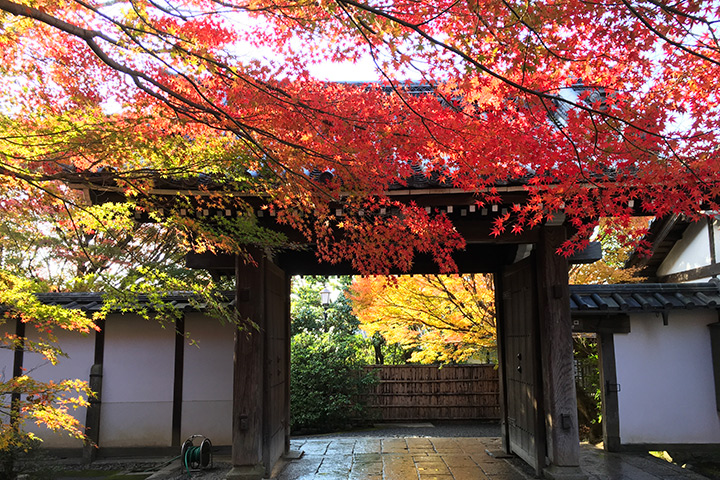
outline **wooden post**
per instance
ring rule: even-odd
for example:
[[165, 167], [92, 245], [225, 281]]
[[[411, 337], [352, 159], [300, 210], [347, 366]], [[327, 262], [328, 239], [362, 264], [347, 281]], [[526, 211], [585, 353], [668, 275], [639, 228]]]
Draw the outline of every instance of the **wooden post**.
[[264, 258], [260, 252], [252, 252], [257, 265], [248, 264], [240, 255], [236, 261], [236, 307], [242, 327], [235, 332], [233, 400], [232, 462], [234, 467], [226, 478], [255, 480], [263, 478], [265, 471], [263, 464], [263, 440], [264, 336], [265, 332], [264, 283]]
[[[13, 363], [13, 378], [17, 378], [23, 375], [24, 350], [26, 339], [26, 324], [22, 321], [20, 317], [16, 317], [16, 330], [15, 334], [17, 338], [17, 343], [14, 348]], [[19, 426], [20, 403], [21, 395], [19, 391], [13, 391], [11, 394], [11, 400], [10, 417], [9, 422], [12, 429], [18, 432]]]
[[[286, 354], [284, 366], [285, 386], [285, 407], [284, 405], [285, 429], [284, 454], [289, 456], [290, 450], [290, 409], [291, 405], [290, 384], [291, 360], [291, 306], [290, 301], [287, 301], [285, 315], [286, 315], [285, 328], [285, 346]], [[288, 297], [292, 289], [291, 281], [291, 276], [285, 275], [285, 286]]]
[[556, 253], [557, 248], [566, 240], [565, 226], [561, 225], [547, 225], [542, 227], [537, 257], [538, 265], [538, 296], [543, 384], [547, 441], [547, 454], [550, 465], [543, 471], [546, 478], [580, 479], [585, 478], [579, 467], [579, 458], [580, 454], [576, 395], [573, 364], [572, 323], [570, 313], [568, 273], [568, 261]]
[[91, 368], [89, 378], [89, 387], [96, 395], [88, 399], [89, 405], [86, 412], [85, 429], [85, 433], [89, 441], [83, 446], [83, 462], [90, 463], [96, 459], [99, 447], [100, 431], [100, 419], [102, 400], [102, 386], [103, 370], [105, 335], [105, 320], [100, 320], [97, 325], [99, 330], [95, 332], [94, 355], [94, 362]]
[[502, 448], [505, 453], [509, 454], [511, 450], [509, 440], [508, 427], [507, 422], [508, 422], [507, 389], [505, 372], [507, 367], [505, 355], [505, 346], [506, 338], [504, 334], [505, 329], [504, 324], [504, 310], [502, 273], [496, 272], [493, 276], [495, 291], [496, 331], [496, 340], [498, 360], [499, 391], [500, 415], [500, 428], [501, 432]]
[[620, 451], [619, 416], [619, 405], [618, 396], [619, 386], [617, 382], [617, 375], [613, 333], [600, 333], [598, 336], [598, 346], [600, 365], [600, 376], [602, 396], [602, 413], [603, 441], [604, 449], [608, 451], [615, 452]]
[[185, 318], [182, 314], [175, 322], [175, 350], [174, 361], [173, 402], [171, 432], [171, 445], [177, 448], [181, 446], [183, 396], [185, 333]]

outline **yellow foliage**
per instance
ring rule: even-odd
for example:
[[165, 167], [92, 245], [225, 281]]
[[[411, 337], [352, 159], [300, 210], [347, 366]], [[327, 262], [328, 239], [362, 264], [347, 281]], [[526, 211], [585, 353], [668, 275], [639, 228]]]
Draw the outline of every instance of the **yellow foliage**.
[[356, 278], [351, 289], [355, 314], [360, 322], [360, 328], [370, 335], [380, 333], [388, 343], [401, 345], [405, 349], [413, 351], [409, 361], [423, 363], [446, 363], [466, 361], [483, 348], [494, 348], [496, 344], [494, 293], [492, 278], [488, 276], [471, 275], [435, 275]]

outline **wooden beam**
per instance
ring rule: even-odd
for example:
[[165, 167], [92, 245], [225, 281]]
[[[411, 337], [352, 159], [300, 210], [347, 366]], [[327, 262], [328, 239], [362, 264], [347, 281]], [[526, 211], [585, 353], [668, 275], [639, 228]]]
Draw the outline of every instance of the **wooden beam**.
[[236, 255], [231, 254], [204, 252], [202, 253], [188, 252], [185, 257], [187, 268], [194, 269], [221, 270], [234, 273], [236, 268]]
[[577, 313], [572, 313], [572, 324], [573, 333], [630, 333], [630, 317], [626, 314], [611, 314], [597, 315]]
[[584, 250], [572, 253], [568, 259], [568, 264], [590, 264], [602, 259], [603, 256], [601, 242], [590, 242]]
[[[491, 273], [496, 271], [502, 266], [512, 263], [517, 249], [517, 245], [475, 244], [468, 244], [465, 250], [451, 254], [461, 273]], [[301, 251], [284, 251], [277, 254], [276, 262], [288, 275], [352, 275], [360, 273], [348, 262], [341, 262], [337, 264], [332, 264], [325, 262], [319, 262], [314, 251], [308, 250]], [[413, 274], [429, 274], [440, 273], [437, 265], [429, 254], [416, 254], [411, 272], [393, 271], [389, 273], [400, 274], [404, 273]]]
[[720, 321], [709, 325], [711, 341], [711, 352], [715, 385], [716, 405], [718, 413], [720, 410]]
[[659, 277], [659, 282], [664, 283], [682, 283], [709, 277], [720, 275], [720, 263], [695, 268]]
[[[290, 378], [291, 370], [291, 302], [288, 298], [285, 307], [285, 313], [287, 320], [285, 323], [284, 335], [285, 339], [285, 351], [286, 353], [284, 365], [283, 365], [285, 381], [285, 403], [284, 407], [285, 411], [285, 449], [284, 454], [288, 455], [290, 451], [290, 436], [291, 430], [290, 428], [291, 402]], [[285, 287], [289, 297], [292, 287], [291, 275], [286, 275], [285, 278], [286, 283]]]
[[544, 472], [547, 478], [583, 478], [579, 466], [580, 454], [572, 336], [572, 325], [570, 309], [567, 260], [556, 253], [557, 248], [566, 240], [565, 226], [544, 226], [541, 232], [537, 255], [538, 300], [540, 317], [540, 333], [547, 442], [547, 453], [550, 465]]
[[[25, 346], [26, 342], [26, 323], [18, 316], [16, 317], [15, 334], [18, 342], [14, 345], [12, 373], [13, 378], [18, 378], [24, 374], [23, 370]], [[10, 409], [10, 413], [9, 424], [12, 429], [17, 430], [20, 426], [19, 420], [20, 410], [20, 404], [21, 394], [16, 391], [11, 392]]]
[[[519, 245], [513, 244], [508, 245], [475, 243], [468, 244], [465, 250], [455, 252], [452, 256], [462, 273], [491, 273], [496, 271], [502, 266], [513, 262]], [[360, 273], [348, 262], [342, 262], [335, 264], [319, 261], [313, 249], [306, 250], [288, 250], [277, 252], [275, 262], [289, 275], [352, 275]], [[206, 269], [220, 274], [229, 275], [235, 269], [235, 255], [227, 254], [215, 254], [206, 252], [201, 254], [195, 253], [186, 253], [186, 264], [188, 268], [199, 269]], [[417, 254], [411, 272], [392, 271], [391, 273], [428, 274], [439, 273], [438, 266], [434, 262], [429, 254]]]

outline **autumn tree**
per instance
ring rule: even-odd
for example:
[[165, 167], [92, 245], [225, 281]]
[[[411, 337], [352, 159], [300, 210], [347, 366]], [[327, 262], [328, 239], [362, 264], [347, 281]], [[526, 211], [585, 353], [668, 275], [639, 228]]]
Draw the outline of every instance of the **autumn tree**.
[[379, 333], [389, 344], [397, 344], [411, 352], [410, 361], [422, 363], [447, 363], [462, 362], [483, 351], [494, 350], [496, 343], [495, 331], [496, 323], [492, 277], [478, 274], [459, 275], [427, 275], [386, 277], [356, 277], [352, 285], [354, 311], [360, 322], [360, 327], [371, 336]]
[[[5, 213], [0, 220], [0, 349], [21, 350], [50, 364], [62, 361], [65, 356], [57, 334], [59, 330], [73, 331], [80, 335], [89, 335], [109, 311], [121, 310], [172, 322], [177, 312], [164, 303], [162, 293], [170, 291], [195, 291], [213, 304], [220, 301], [215, 283], [207, 274], [182, 268], [184, 250], [178, 229], [169, 230], [162, 224], [139, 224], [127, 215], [126, 206], [121, 209], [87, 207], [79, 209], [65, 203], [53, 201], [43, 192], [30, 189], [2, 202]], [[84, 440], [84, 429], [77, 417], [76, 408], [86, 406], [92, 394], [86, 381], [72, 378], [48, 382], [37, 381], [32, 370], [18, 369], [11, 363], [0, 371], [0, 478], [13, 478], [18, 460], [39, 445], [42, 439], [29, 432], [29, 425], [34, 423]], [[92, 316], [80, 311], [42, 304], [35, 295], [40, 292], [91, 291], [104, 293], [104, 308]], [[135, 303], [138, 293], [153, 294], [148, 297], [153, 306], [153, 313]]]
[[[25, 425], [30, 422], [45, 426], [54, 431], [62, 431], [73, 437], [84, 438], [84, 432], [81, 423], [71, 414], [74, 409], [88, 405], [90, 391], [86, 382], [72, 379], [45, 382], [37, 381], [26, 371], [14, 372], [9, 368], [0, 373], [0, 477], [5, 478], [14, 478], [15, 460], [36, 445], [38, 438], [26, 430]], [[57, 330], [77, 331], [86, 334], [96, 328], [91, 318], [79, 311], [44, 305], [34, 296], [35, 286], [31, 281], [0, 271], [0, 303], [5, 313], [0, 321], [1, 328], [8, 320], [20, 317], [22, 329], [5, 331], [0, 343], [0, 348], [21, 348], [26, 352], [36, 353], [49, 363], [55, 364], [63, 354], [57, 343]]]
[[[498, 187], [512, 181], [525, 188], [526, 199], [496, 217], [492, 235], [521, 232], [562, 212], [577, 234], [559, 249], [566, 254], [588, 242], [599, 218], [612, 216], [625, 225], [638, 210], [651, 215], [683, 214], [693, 218], [718, 208], [718, 135], [717, 81], [720, 64], [717, 26], [720, 4], [706, 0], [670, 4], [657, 0], [580, 2], [436, 1], [394, 0], [378, 4], [353, 0], [291, 1], [279, 3], [269, 0], [128, 0], [112, 1], [0, 0], [0, 218], [15, 219], [38, 209], [86, 213], [114, 233], [108, 237], [62, 216], [46, 216], [79, 246], [105, 238], [121, 245], [128, 231], [127, 213], [143, 215], [169, 229], [181, 246], [198, 251], [243, 252], [247, 244], [272, 249], [291, 241], [260, 226], [246, 198], [263, 199], [263, 209], [315, 247], [322, 261], [348, 261], [362, 273], [408, 272], [417, 253], [429, 253], [444, 273], [455, 271], [451, 253], [466, 245], [444, 212], [397, 201], [387, 190], [415, 175], [467, 192], [480, 208], [501, 201]], [[331, 83], [312, 73], [325, 62], [357, 62], [364, 57], [373, 62], [378, 83], [364, 85]], [[181, 214], [182, 210], [229, 205], [235, 216], [211, 222]], [[176, 203], [168, 206], [155, 193], [172, 178]], [[104, 194], [102, 210], [88, 208], [85, 200], [91, 186]], [[191, 185], [203, 194], [186, 199], [176, 183]], [[155, 289], [165, 282], [126, 282]]]
[[590, 264], [578, 264], [570, 266], [569, 279], [571, 284], [603, 284], [638, 283], [645, 279], [639, 276], [638, 268], [625, 266], [625, 264], [633, 251], [633, 246], [644, 240], [640, 237], [646, 233], [650, 219], [646, 217], [640, 217], [632, 220], [628, 226], [620, 226], [614, 223], [612, 218], [602, 218], [592, 240], [600, 242], [603, 256], [600, 260]]
[[[322, 260], [347, 259], [360, 270], [408, 269], [414, 252], [430, 252], [446, 272], [454, 268], [448, 253], [465, 245], [442, 214], [399, 203], [384, 195], [389, 184], [408, 177], [419, 164], [423, 175], [436, 175], [449, 185], [474, 193], [480, 206], [498, 200], [496, 184], [525, 177], [528, 199], [497, 219], [495, 233], [532, 227], [560, 210], [579, 231], [577, 238], [562, 247], [566, 253], [586, 242], [598, 217], [612, 215], [627, 219], [637, 206], [652, 214], [683, 213], [697, 218], [699, 204], [715, 210], [718, 112], [713, 103], [718, 66], [717, 3], [701, 1], [672, 5], [659, 2], [535, 2], [521, 5], [498, 0], [479, 2], [414, 2], [400, 0], [378, 5], [352, 0], [301, 2], [179, 0], [161, 4], [144, 0], [117, 2], [38, 2], [31, 4], [2, 0], [2, 73], [11, 86], [3, 91], [3, 175], [14, 182], [41, 184], [102, 167], [127, 196], [146, 206], [153, 201], [145, 195], [156, 178], [214, 172], [240, 188], [263, 193], [283, 214], [279, 218], [317, 243]], [[381, 84], [362, 87], [318, 81], [312, 68], [323, 62], [354, 62], [364, 57], [373, 60]], [[348, 214], [340, 225], [342, 237], [325, 228], [334, 212], [326, 206], [330, 200], [342, 201]], [[332, 171], [333, 181], [321, 183], [307, 172]], [[372, 213], [394, 207], [400, 212], [389, 219]], [[206, 247], [228, 240], [209, 234]], [[406, 79], [415, 78], [423, 88], [407, 88]]]

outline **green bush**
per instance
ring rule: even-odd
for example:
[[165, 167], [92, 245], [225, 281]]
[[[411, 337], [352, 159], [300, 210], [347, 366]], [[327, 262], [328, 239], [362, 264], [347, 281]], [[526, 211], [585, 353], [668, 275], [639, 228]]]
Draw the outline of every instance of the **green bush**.
[[574, 341], [574, 350], [576, 369], [576, 388], [578, 411], [579, 432], [581, 440], [596, 443], [602, 440], [602, 400], [597, 339], [584, 336], [575, 336]]
[[291, 430], [295, 432], [299, 430], [316, 432], [337, 430], [371, 417], [366, 402], [366, 396], [376, 381], [374, 374], [366, 372], [360, 357], [365, 342], [361, 337], [349, 335], [335, 335], [331, 332], [323, 333], [301, 332], [292, 337], [291, 346]]

